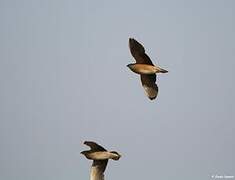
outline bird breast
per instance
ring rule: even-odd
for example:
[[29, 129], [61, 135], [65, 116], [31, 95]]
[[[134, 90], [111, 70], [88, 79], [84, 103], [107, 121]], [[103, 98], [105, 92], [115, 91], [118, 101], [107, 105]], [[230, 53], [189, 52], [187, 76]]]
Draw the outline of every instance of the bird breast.
[[156, 72], [156, 67], [152, 65], [144, 64], [130, 64], [128, 67], [134, 72], [138, 74], [155, 74]]

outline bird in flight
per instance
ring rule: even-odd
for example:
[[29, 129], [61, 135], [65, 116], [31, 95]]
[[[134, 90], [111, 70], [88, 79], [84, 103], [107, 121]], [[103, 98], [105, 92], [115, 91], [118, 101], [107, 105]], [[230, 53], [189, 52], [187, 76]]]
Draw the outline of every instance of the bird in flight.
[[143, 45], [142, 45], [134, 39], [133, 38], [129, 38], [129, 45], [130, 51], [132, 55], [136, 61], [136, 63], [132, 63], [127, 65], [132, 71], [138, 74], [140, 74], [141, 82], [146, 94], [150, 100], [152, 100], [156, 98], [158, 93], [158, 87], [156, 83], [156, 73], [167, 73], [168, 71], [159, 67], [159, 66], [154, 65], [149, 57], [145, 52]]
[[81, 154], [82, 154], [88, 159], [93, 160], [93, 162], [91, 168], [90, 176], [90, 180], [104, 180], [104, 172], [106, 168], [108, 161], [108, 159], [119, 160], [119, 158], [122, 156], [115, 151], [108, 151], [104, 148], [96, 143], [91, 141], [86, 141], [83, 143], [91, 148], [91, 149], [86, 151], [82, 151]]

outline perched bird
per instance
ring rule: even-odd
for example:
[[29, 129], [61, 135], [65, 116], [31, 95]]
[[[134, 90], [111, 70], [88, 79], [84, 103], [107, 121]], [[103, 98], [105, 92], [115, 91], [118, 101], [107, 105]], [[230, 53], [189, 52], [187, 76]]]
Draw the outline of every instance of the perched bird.
[[82, 154], [88, 159], [93, 160], [93, 162], [91, 168], [90, 176], [90, 180], [104, 180], [104, 172], [106, 168], [108, 161], [108, 159], [119, 160], [119, 158], [122, 156], [115, 151], [108, 151], [101, 146], [94, 142], [90, 141], [86, 141], [83, 143], [91, 148], [91, 149], [87, 151], [82, 151], [81, 154]]
[[149, 57], [145, 52], [145, 50], [143, 46], [133, 38], [129, 38], [129, 45], [130, 51], [132, 55], [136, 61], [136, 63], [128, 64], [127, 67], [128, 67], [134, 72], [138, 74], [140, 74], [142, 85], [149, 99], [152, 100], [156, 98], [158, 93], [158, 87], [156, 83], [156, 73], [167, 73], [168, 71], [159, 67], [159, 66], [154, 65]]

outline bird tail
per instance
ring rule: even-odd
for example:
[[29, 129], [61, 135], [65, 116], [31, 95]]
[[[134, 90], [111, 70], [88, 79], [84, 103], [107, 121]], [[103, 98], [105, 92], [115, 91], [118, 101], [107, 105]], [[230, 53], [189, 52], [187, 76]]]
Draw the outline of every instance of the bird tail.
[[168, 71], [164, 69], [159, 67], [160, 66], [155, 66], [156, 70], [156, 73], [168, 73]]

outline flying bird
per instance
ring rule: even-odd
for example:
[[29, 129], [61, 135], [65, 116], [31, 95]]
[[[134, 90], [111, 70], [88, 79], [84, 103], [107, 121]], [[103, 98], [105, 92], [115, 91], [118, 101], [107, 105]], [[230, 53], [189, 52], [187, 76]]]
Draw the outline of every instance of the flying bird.
[[108, 159], [119, 160], [119, 158], [122, 156], [115, 151], [108, 151], [104, 148], [96, 143], [91, 141], [86, 141], [83, 143], [91, 148], [91, 149], [86, 151], [82, 151], [81, 154], [82, 154], [88, 159], [93, 160], [93, 162], [91, 168], [90, 176], [90, 180], [104, 180], [104, 172], [106, 168], [108, 161]]
[[159, 67], [159, 66], [154, 65], [149, 57], [145, 52], [143, 45], [142, 45], [134, 39], [133, 38], [129, 38], [129, 45], [130, 51], [132, 55], [136, 61], [136, 63], [128, 64], [127, 67], [128, 67], [134, 72], [138, 74], [140, 74], [141, 82], [146, 94], [150, 100], [152, 100], [156, 98], [158, 93], [158, 87], [156, 83], [156, 73], [167, 73], [168, 71]]

